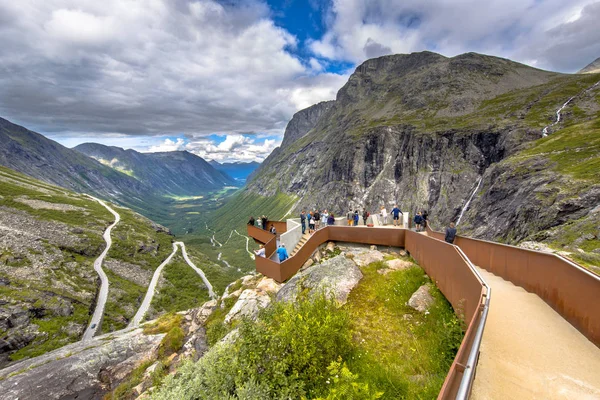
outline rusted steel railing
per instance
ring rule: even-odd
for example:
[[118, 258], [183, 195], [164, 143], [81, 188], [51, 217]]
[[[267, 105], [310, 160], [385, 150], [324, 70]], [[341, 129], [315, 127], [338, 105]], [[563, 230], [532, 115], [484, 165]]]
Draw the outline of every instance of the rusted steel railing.
[[383, 228], [361, 227], [329, 226], [314, 233], [299, 251], [287, 260], [281, 263], [266, 258], [256, 257], [257, 271], [280, 282], [285, 281], [296, 273], [319, 246], [328, 241], [361, 243], [381, 246], [404, 247], [427, 273], [454, 308], [455, 312], [468, 323], [466, 333], [437, 399], [466, 399], [470, 391], [479, 352], [479, 346], [489, 306], [490, 290], [467, 258], [457, 247], [436, 239], [407, 230], [398, 228]]
[[[461, 248], [470, 260], [475, 264], [498, 276], [537, 295], [541, 298], [598, 347], [600, 347], [600, 303], [598, 299], [600, 292], [600, 277], [573, 262], [554, 254], [541, 252], [483, 240], [457, 236], [454, 243]], [[444, 234], [428, 229], [428, 234], [439, 239], [443, 240]]]

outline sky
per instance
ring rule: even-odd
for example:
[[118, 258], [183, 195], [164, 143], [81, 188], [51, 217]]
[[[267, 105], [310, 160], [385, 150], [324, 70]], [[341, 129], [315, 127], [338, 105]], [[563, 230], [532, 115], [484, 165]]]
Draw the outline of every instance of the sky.
[[513, 59], [540, 68], [563, 72], [575, 72], [600, 56], [600, 0], [270, 0], [200, 0], [0, 0], [0, 116], [47, 136], [68, 147], [89, 141], [143, 151], [187, 150], [208, 160], [222, 161], [261, 161], [281, 143], [285, 126], [295, 112], [323, 100], [332, 100], [356, 67], [366, 59], [389, 54], [431, 50], [449, 57], [472, 51]]

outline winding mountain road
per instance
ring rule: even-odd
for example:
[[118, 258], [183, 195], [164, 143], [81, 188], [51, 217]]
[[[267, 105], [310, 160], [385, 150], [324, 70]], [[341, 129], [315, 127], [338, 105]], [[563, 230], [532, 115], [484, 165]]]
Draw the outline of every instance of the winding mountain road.
[[155, 271], [152, 278], [149, 286], [142, 303], [128, 326], [130, 328], [139, 326], [147, 312], [154, 296], [160, 275], [165, 266], [169, 263], [176, 254], [179, 246], [181, 248], [183, 256], [187, 264], [196, 271], [203, 281], [209, 293], [209, 295], [213, 300], [217, 297], [213, 290], [213, 287], [206, 277], [203, 271], [197, 267], [193, 263], [189, 258], [186, 251], [185, 244], [182, 242], [173, 242], [173, 251]]
[[160, 275], [163, 269], [171, 260], [176, 254], [178, 249], [177, 245], [173, 242], [173, 251], [163, 262], [155, 271], [152, 277], [151, 281], [141, 305], [134, 317], [130, 322], [129, 327], [134, 327], [138, 326], [143, 319], [148, 310], [153, 298]]
[[99, 203], [115, 216], [115, 221], [106, 230], [103, 235], [103, 237], [106, 243], [106, 247], [99, 257], [94, 262], [94, 268], [101, 280], [101, 284], [96, 306], [90, 322], [82, 338], [82, 341], [91, 340], [98, 330], [100, 328], [108, 293], [109, 285], [108, 277], [102, 268], [102, 263], [112, 245], [111, 230], [117, 225], [120, 220], [120, 215], [101, 200], [91, 196], [88, 196]]
[[203, 271], [194, 265], [192, 261], [189, 258], [186, 251], [185, 244], [182, 242], [175, 242], [174, 244], [180, 246], [182, 251], [183, 256], [187, 264], [194, 269], [203, 281], [209, 292], [209, 296], [213, 299], [217, 297], [213, 290], [212, 286], [206, 277]]

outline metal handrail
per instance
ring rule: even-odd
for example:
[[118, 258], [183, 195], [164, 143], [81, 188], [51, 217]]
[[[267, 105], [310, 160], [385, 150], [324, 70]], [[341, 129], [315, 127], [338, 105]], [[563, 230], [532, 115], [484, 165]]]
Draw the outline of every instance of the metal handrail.
[[478, 324], [477, 329], [471, 348], [456, 397], [457, 400], [465, 400], [469, 397], [475, 376], [475, 372], [478, 361], [478, 356], [481, 344], [490, 304], [491, 298], [491, 288], [483, 278], [462, 250], [457, 246], [453, 245], [465, 260], [469, 267], [477, 277], [486, 289], [485, 300], [482, 306], [481, 317]]

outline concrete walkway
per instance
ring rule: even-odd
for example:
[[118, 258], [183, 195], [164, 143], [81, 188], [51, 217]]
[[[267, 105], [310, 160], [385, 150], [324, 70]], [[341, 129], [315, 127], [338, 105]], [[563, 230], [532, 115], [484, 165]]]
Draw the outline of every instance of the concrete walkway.
[[600, 399], [600, 350], [564, 319], [539, 297], [509, 282], [482, 269], [478, 269], [492, 289], [493, 295], [481, 346], [481, 353], [471, 398], [476, 400], [511, 399], [572, 399], [583, 400]]

